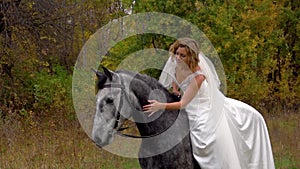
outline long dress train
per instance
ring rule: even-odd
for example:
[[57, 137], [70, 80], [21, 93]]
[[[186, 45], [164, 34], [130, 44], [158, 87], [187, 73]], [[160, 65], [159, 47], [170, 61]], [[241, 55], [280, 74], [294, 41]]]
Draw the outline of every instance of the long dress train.
[[[247, 104], [237, 100], [225, 97], [223, 106], [218, 115], [218, 119], [212, 123], [212, 112], [208, 86], [209, 85], [205, 79], [202, 84], [196, 95], [190, 103], [185, 108], [188, 114], [190, 126], [190, 135], [192, 143], [193, 151], [194, 156], [203, 169], [275, 169], [273, 158], [272, 150], [267, 127], [263, 118], [259, 112]], [[202, 71], [197, 71], [186, 78], [183, 82], [177, 83], [184, 92], [193, 78], [197, 75], [202, 74]]]

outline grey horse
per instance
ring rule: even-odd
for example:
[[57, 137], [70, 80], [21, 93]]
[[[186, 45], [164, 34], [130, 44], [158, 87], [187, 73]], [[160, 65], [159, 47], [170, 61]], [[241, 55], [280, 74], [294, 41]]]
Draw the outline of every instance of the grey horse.
[[[142, 169], [160, 169], [164, 168], [169, 169], [189, 169], [200, 168], [193, 156], [189, 133], [189, 128], [188, 119], [185, 111], [173, 110], [160, 111], [149, 117], [146, 113], [142, 112], [142, 106], [149, 104], [148, 99], [154, 99], [165, 102], [172, 102], [180, 100], [177, 96], [171, 93], [165, 88], [155, 79], [149, 76], [124, 70], [114, 72], [103, 67], [104, 72], [95, 71], [98, 79], [97, 86], [96, 107], [96, 113], [94, 119], [92, 138], [97, 146], [102, 147], [111, 143], [114, 139], [114, 135], [120, 131], [124, 122], [130, 118], [134, 119], [134, 121], [139, 131], [139, 136], [132, 136], [130, 137], [142, 138], [141, 145], [139, 151], [139, 162]], [[123, 135], [127, 137], [131, 135]]]

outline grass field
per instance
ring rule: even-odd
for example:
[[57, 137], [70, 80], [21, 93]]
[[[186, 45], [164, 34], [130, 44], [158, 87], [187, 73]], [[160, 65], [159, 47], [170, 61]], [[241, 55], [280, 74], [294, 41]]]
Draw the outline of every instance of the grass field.
[[[100, 149], [96, 147], [82, 129], [79, 123], [75, 120], [69, 120], [63, 118], [53, 117], [45, 119], [28, 119], [21, 123], [16, 120], [6, 120], [0, 122], [0, 169], [36, 169], [34, 168], [51, 169], [103, 169], [135, 169], [140, 168], [137, 159], [133, 159], [121, 157]], [[269, 117], [265, 117], [268, 126], [271, 139], [276, 166], [279, 169], [295, 169], [300, 168], [300, 125], [300, 114], [285, 114]]]
[[275, 161], [276, 168], [281, 169], [300, 169], [300, 130], [299, 132], [300, 124], [300, 114], [298, 113], [296, 114], [283, 114], [279, 116], [275, 116], [266, 118], [267, 124], [268, 122], [269, 132], [271, 139]]

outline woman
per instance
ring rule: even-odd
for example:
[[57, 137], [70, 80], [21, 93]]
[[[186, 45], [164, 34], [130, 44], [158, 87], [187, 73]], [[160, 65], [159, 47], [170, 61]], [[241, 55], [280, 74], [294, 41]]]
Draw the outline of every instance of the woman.
[[178, 90], [182, 90], [182, 96], [180, 101], [171, 103], [161, 103], [155, 100], [149, 100], [149, 104], [142, 108], [150, 116], [159, 110], [167, 109], [171, 110], [176, 109], [184, 109], [187, 111], [190, 125], [190, 134], [194, 157], [202, 168], [221, 169], [246, 169], [250, 168], [257, 169], [275, 169], [271, 146], [266, 125], [263, 118], [260, 113], [250, 106], [242, 102], [225, 97], [219, 90], [219, 80], [215, 70], [210, 61], [200, 52], [196, 41], [188, 38], [182, 38], [173, 43], [170, 48], [171, 55], [160, 77], [160, 82], [167, 87], [173, 86], [173, 92], [179, 95], [181, 94]]

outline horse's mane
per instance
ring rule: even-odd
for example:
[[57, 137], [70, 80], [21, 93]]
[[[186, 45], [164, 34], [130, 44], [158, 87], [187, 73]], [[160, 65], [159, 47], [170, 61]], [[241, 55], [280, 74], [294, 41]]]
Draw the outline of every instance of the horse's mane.
[[131, 76], [135, 78], [133, 79], [137, 79], [142, 81], [148, 84], [148, 86], [153, 87], [151, 88], [163, 89], [163, 90], [165, 89], [163, 85], [157, 81], [158, 80], [150, 76], [144, 74], [132, 72], [132, 71], [125, 70], [121, 70], [116, 72], [121, 73], [123, 73]]
[[[150, 76], [143, 74], [130, 71], [126, 70], [118, 70], [114, 73], [127, 75], [132, 77], [132, 81], [130, 83], [130, 89], [134, 91], [139, 91], [139, 95], [138, 93], [137, 96], [147, 96], [149, 95], [149, 91], [154, 90], [158, 90], [168, 97], [168, 101], [172, 102], [177, 101], [179, 101], [178, 97], [174, 94], [170, 93], [162, 84], [158, 82], [158, 80]], [[97, 85], [97, 91], [101, 89], [102, 89], [108, 78], [109, 77], [104, 76], [100, 76], [102, 77], [98, 78]], [[142, 100], [140, 97], [139, 101], [143, 104], [143, 103], [146, 104], [147, 102], [144, 97]]]
[[142, 81], [144, 85], [145, 84], [152, 90], [156, 89], [162, 92], [169, 97], [173, 101], [177, 101], [179, 100], [177, 96], [171, 93], [156, 79], [152, 77], [145, 74], [144, 74], [133, 72], [126, 70], [121, 70], [116, 72], [123, 74], [122, 73], [129, 75], [133, 77], [133, 79], [131, 83], [131, 87], [132, 89], [140, 86], [137, 85], [141, 85], [141, 83]]

